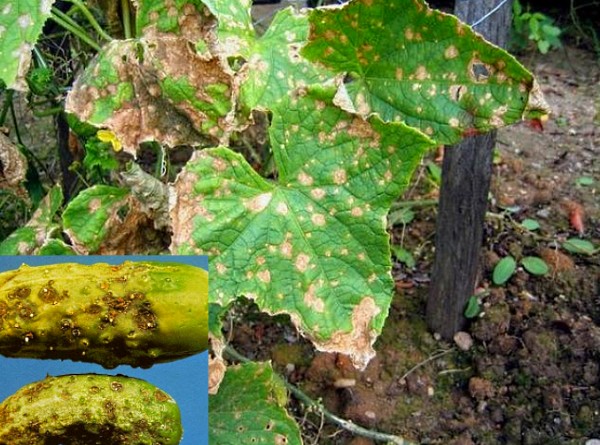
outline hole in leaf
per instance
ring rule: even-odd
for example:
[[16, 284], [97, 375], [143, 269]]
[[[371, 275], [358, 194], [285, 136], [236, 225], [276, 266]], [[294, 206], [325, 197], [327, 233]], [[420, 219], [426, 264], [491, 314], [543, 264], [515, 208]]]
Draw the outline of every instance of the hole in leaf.
[[474, 63], [472, 66], [472, 76], [476, 81], [481, 82], [479, 81], [484, 81], [488, 78], [490, 73], [488, 69], [485, 64], [481, 63]]

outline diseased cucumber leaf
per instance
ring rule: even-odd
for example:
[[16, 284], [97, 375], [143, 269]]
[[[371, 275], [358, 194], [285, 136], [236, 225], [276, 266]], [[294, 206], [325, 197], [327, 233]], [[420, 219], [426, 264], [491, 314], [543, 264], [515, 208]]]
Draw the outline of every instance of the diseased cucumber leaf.
[[262, 363], [247, 363], [228, 367], [223, 381], [217, 394], [209, 397], [209, 444], [214, 445], [228, 445], [237, 443], [302, 445], [302, 442], [298, 426], [286, 411], [287, 398], [286, 389], [283, 383], [272, 370], [270, 364]]
[[129, 194], [128, 189], [104, 185], [95, 185], [79, 193], [74, 199], [70, 201], [62, 216], [64, 231], [69, 237], [76, 250], [82, 253], [93, 253], [97, 251], [107, 236], [110, 227], [117, 226], [122, 220], [118, 213], [126, 207]]
[[311, 10], [309, 20], [311, 24], [309, 42], [301, 51], [305, 57], [343, 75], [344, 81], [339, 83], [336, 104], [365, 116], [375, 112], [385, 121], [403, 121], [429, 135], [441, 144], [452, 144], [469, 134], [486, 131], [518, 121], [522, 118], [539, 118], [547, 113], [547, 107], [532, 75], [509, 54], [489, 43], [453, 16], [431, 9], [421, 0], [354, 0], [340, 7]]
[[35, 253], [37, 248], [43, 245], [58, 231], [59, 227], [54, 221], [54, 218], [63, 201], [63, 195], [60, 186], [56, 184], [42, 200], [38, 208], [34, 213], [30, 221], [23, 227], [18, 228], [0, 243], [0, 255], [29, 255]]
[[44, 245], [40, 247], [36, 253], [38, 255], [77, 255], [73, 248], [65, 243], [59, 239], [49, 239]]
[[231, 107], [231, 75], [225, 72], [218, 59], [206, 54], [198, 54], [187, 39], [174, 36], [162, 36], [110, 42], [76, 81], [67, 98], [66, 110], [73, 113], [80, 119], [99, 127], [107, 128], [114, 133], [125, 151], [135, 155], [139, 144], [148, 141], [155, 141], [170, 146], [188, 144], [197, 145], [211, 140], [217, 142], [227, 127], [225, 118]]
[[217, 37], [220, 45], [221, 56], [225, 58], [241, 57], [245, 62], [239, 73], [242, 78], [240, 93], [240, 102], [246, 111], [256, 108], [269, 111], [284, 97], [296, 88], [313, 84], [321, 84], [333, 76], [328, 70], [310, 63], [300, 55], [300, 49], [307, 41], [309, 28], [306, 13], [294, 11], [291, 7], [278, 11], [265, 34], [258, 37], [253, 27], [250, 12], [251, 0], [235, 0], [226, 2], [219, 0], [205, 0], [206, 5], [218, 19]]
[[175, 2], [171, 2], [152, 0], [138, 0], [135, 2], [136, 8], [136, 35], [139, 36], [145, 35], [168, 34], [184, 37], [189, 41], [204, 40], [204, 27], [213, 21], [201, 0], [179, 0]]
[[4, 81], [7, 87], [20, 91], [27, 91], [26, 73], [28, 73], [31, 61], [31, 50], [42, 32], [43, 25], [50, 15], [55, 0], [0, 0], [0, 59], [2, 63], [0, 67], [0, 80]]
[[316, 89], [310, 92], [302, 91], [275, 109], [270, 133], [278, 178], [276, 182], [265, 180], [257, 174], [241, 155], [223, 147], [196, 152], [176, 181], [176, 201], [171, 213], [173, 224], [172, 252], [180, 254], [208, 254], [211, 259], [211, 302], [225, 306], [242, 294], [252, 298], [262, 310], [272, 313], [288, 313], [295, 324], [322, 350], [335, 351], [350, 355], [358, 366], [365, 366], [374, 354], [372, 346], [385, 321], [392, 295], [391, 265], [389, 239], [386, 229], [386, 215], [392, 203], [406, 186], [423, 153], [434, 145], [426, 136], [400, 123], [384, 123], [376, 116], [367, 121], [332, 105], [333, 90]]

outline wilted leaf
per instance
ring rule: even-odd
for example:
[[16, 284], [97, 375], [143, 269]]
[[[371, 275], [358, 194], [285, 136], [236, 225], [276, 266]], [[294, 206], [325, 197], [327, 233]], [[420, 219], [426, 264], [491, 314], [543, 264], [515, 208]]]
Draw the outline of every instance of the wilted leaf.
[[70, 201], [62, 216], [64, 229], [76, 249], [83, 254], [96, 252], [104, 241], [112, 225], [117, 225], [123, 221], [118, 213], [121, 208], [127, 205], [128, 189], [102, 185], [95, 185], [79, 193], [74, 199]]
[[0, 245], [0, 255], [27, 255], [31, 254], [50, 239], [58, 229], [58, 225], [54, 222], [54, 218], [63, 201], [63, 196], [61, 188], [58, 184], [52, 188], [42, 200], [38, 208], [34, 213], [30, 221], [23, 227], [17, 229], [4, 240]]
[[431, 136], [441, 144], [455, 143], [468, 133], [483, 132], [527, 118], [538, 118], [547, 113], [547, 107], [532, 75], [510, 55], [499, 48], [486, 42], [468, 26], [459, 22], [457, 18], [429, 8], [422, 0], [354, 0], [340, 7], [311, 10], [309, 20], [311, 24], [309, 42], [302, 52], [308, 59], [322, 64], [343, 76], [335, 101], [341, 106], [367, 116], [371, 113], [377, 113], [386, 121], [403, 121]]
[[275, 110], [270, 133], [278, 176], [277, 182], [268, 181], [259, 176], [242, 156], [223, 147], [196, 152], [176, 181], [176, 202], [172, 211], [173, 227], [172, 252], [182, 254], [208, 254], [211, 259], [211, 300], [224, 306], [242, 294], [253, 299], [264, 310], [271, 313], [288, 313], [296, 325], [322, 350], [341, 352], [352, 356], [357, 365], [364, 366], [374, 354], [372, 346], [385, 321], [392, 295], [389, 237], [386, 231], [386, 215], [393, 201], [406, 186], [423, 153], [434, 144], [426, 137], [402, 124], [384, 124], [377, 117], [368, 121], [348, 114], [331, 104], [333, 92], [315, 91], [311, 93], [302, 92]]
[[140, 210], [147, 215], [153, 222], [155, 229], [163, 229], [170, 226], [170, 221], [168, 205], [169, 205], [169, 193], [168, 186], [157, 179], [153, 176], [143, 171], [137, 163], [133, 162], [129, 164], [127, 171], [121, 173], [124, 184], [128, 186], [140, 205]]
[[155, 141], [168, 146], [188, 144], [193, 145], [219, 140], [228, 125], [225, 118], [231, 107], [231, 75], [225, 72], [218, 59], [206, 54], [197, 53], [186, 38], [174, 36], [163, 36], [155, 38], [141, 38], [137, 40], [114, 41], [105, 46], [102, 51], [77, 79], [66, 101], [66, 110], [79, 118], [96, 126], [109, 129], [115, 136], [115, 144], [121, 144], [125, 151], [135, 156], [139, 144], [148, 141]]
[[8, 88], [20, 91], [27, 91], [27, 85], [25, 78], [30, 66], [32, 49], [42, 32], [43, 25], [50, 15], [54, 0], [0, 0], [0, 59], [2, 63], [0, 67], [0, 80], [4, 81]]
[[229, 445], [237, 443], [302, 445], [302, 442], [298, 426], [285, 410], [287, 402], [286, 388], [283, 383], [276, 375], [269, 364], [246, 363], [228, 368], [218, 393], [209, 397], [209, 441], [211, 445]]
[[512, 276], [516, 269], [517, 265], [515, 259], [511, 256], [506, 256], [499, 261], [494, 268], [492, 278], [493, 282], [497, 285], [501, 285], [505, 283]]
[[6, 189], [10, 190], [16, 195], [27, 200], [27, 192], [23, 185], [26, 180], [27, 169], [28, 167], [26, 157], [22, 154], [17, 146], [6, 136], [0, 132], [0, 189]]
[[545, 275], [549, 272], [549, 268], [545, 261], [538, 257], [533, 256], [524, 257], [521, 261], [521, 263], [525, 269], [530, 273], [534, 275]]

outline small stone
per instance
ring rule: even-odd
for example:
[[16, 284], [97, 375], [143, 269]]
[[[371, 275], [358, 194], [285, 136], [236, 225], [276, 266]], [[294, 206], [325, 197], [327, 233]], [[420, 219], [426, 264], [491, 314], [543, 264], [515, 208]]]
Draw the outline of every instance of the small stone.
[[473, 345], [473, 340], [470, 334], [466, 332], [462, 331], [460, 331], [455, 334], [453, 338], [455, 343], [458, 347], [460, 349], [463, 351], [468, 351]]

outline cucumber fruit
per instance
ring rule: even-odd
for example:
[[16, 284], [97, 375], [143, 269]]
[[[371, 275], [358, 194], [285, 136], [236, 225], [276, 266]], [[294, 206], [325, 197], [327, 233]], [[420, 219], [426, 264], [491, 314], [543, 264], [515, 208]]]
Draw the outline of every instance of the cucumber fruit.
[[154, 364], [183, 358], [206, 350], [208, 341], [208, 273], [203, 269], [189, 265], [169, 262], [126, 261], [119, 265], [100, 263], [89, 265], [69, 263], [30, 267], [24, 264], [17, 269], [0, 273], [0, 354], [10, 357], [49, 359], [65, 359], [98, 363], [106, 368], [126, 364], [136, 367], [149, 367]]
[[107, 445], [179, 445], [182, 435], [181, 417], [178, 406], [170, 396], [150, 383], [131, 377], [90, 374], [50, 377], [23, 387], [0, 404], [0, 445]]

